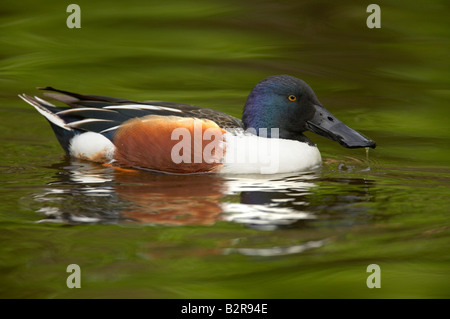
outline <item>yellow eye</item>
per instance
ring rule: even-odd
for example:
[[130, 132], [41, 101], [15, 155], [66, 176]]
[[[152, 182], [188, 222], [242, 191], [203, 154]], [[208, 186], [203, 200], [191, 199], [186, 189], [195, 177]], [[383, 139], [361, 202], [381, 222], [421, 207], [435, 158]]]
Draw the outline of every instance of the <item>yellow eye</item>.
[[296, 101], [297, 97], [294, 95], [289, 95], [288, 98], [290, 101]]

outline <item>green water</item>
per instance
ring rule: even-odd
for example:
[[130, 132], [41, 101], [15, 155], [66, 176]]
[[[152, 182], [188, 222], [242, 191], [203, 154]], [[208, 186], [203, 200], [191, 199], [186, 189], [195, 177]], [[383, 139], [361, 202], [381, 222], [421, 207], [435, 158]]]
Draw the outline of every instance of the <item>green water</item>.
[[[366, 4], [350, 1], [152, 1], [76, 1], [81, 8], [81, 30], [66, 27], [66, 3], [46, 1], [3, 1], [0, 5], [0, 241], [0, 298], [446, 298], [450, 297], [449, 262], [450, 133], [448, 129], [450, 93], [450, 7], [448, 1], [381, 1], [381, 29], [366, 28]], [[17, 97], [18, 93], [41, 94], [34, 88], [48, 85], [76, 92], [116, 96], [138, 100], [165, 100], [211, 107], [240, 117], [247, 95], [256, 82], [272, 74], [288, 74], [302, 78], [311, 85], [324, 106], [345, 123], [378, 142], [367, 158], [364, 149], [351, 150], [311, 133], [307, 135], [317, 143], [323, 158], [323, 167], [312, 172], [274, 176], [168, 176], [143, 172], [135, 174], [65, 158], [46, 120]], [[69, 289], [66, 284], [68, 264], [78, 264], [81, 269], [81, 288]], [[381, 288], [367, 288], [369, 264], [380, 265]]]

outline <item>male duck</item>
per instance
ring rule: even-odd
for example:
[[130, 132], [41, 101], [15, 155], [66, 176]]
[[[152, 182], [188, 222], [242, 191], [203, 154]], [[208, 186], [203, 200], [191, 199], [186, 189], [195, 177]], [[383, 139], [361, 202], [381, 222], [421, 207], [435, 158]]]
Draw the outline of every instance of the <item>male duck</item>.
[[315, 144], [301, 133], [308, 130], [335, 141], [348, 148], [375, 147], [376, 143], [341, 122], [323, 107], [309, 85], [297, 78], [287, 75], [269, 76], [257, 84], [249, 95], [243, 111], [242, 121], [234, 117], [212, 109], [189, 105], [169, 102], [147, 101], [141, 102], [111, 97], [78, 94], [47, 87], [42, 89], [63, 94], [45, 93], [49, 97], [65, 103], [70, 107], [56, 106], [38, 97], [19, 95], [22, 99], [30, 104], [49, 121], [60, 144], [69, 156], [122, 167], [153, 170], [171, 173], [198, 173], [213, 172], [218, 173], [255, 174], [285, 173], [310, 169], [321, 163], [321, 156]]

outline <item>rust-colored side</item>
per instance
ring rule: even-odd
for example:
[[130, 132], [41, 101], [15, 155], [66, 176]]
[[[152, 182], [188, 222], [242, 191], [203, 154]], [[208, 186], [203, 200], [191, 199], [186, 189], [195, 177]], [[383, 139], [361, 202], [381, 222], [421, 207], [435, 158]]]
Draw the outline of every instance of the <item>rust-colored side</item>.
[[[114, 143], [116, 148], [114, 156], [115, 164], [124, 167], [133, 167], [149, 169], [172, 173], [191, 173], [212, 172], [218, 169], [222, 163], [225, 150], [223, 140], [223, 135], [225, 131], [218, 127], [216, 123], [209, 120], [168, 116], [151, 115], [146, 117], [133, 119], [126, 122], [119, 128], [114, 137]], [[185, 154], [189, 145], [191, 157], [178, 163], [180, 156]], [[174, 129], [181, 129], [186, 134], [182, 136], [178, 134], [173, 135]], [[212, 141], [203, 139], [206, 130], [208, 130], [207, 135], [213, 135]], [[204, 148], [208, 148], [206, 153], [212, 155], [204, 158]], [[176, 152], [171, 151], [175, 147]], [[174, 154], [178, 159], [174, 159]], [[180, 148], [181, 144], [185, 147]]]

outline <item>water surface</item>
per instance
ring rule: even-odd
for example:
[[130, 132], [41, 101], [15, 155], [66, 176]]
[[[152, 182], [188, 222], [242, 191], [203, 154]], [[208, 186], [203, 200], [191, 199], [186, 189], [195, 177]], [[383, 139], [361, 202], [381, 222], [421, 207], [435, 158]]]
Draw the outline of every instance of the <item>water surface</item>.
[[[7, 298], [449, 298], [449, 142], [449, 4], [444, 1], [413, 3], [382, 1], [382, 29], [366, 28], [366, 6], [352, 2], [303, 1], [231, 2], [197, 0], [193, 2], [143, 2], [78, 1], [82, 11], [82, 29], [66, 28], [66, 3], [3, 1], [0, 7], [0, 144], [0, 179], [0, 297]], [[258, 81], [272, 74], [288, 74], [302, 78], [312, 86], [323, 105], [339, 119], [377, 142], [377, 148], [366, 155], [365, 150], [351, 150], [311, 133], [307, 135], [318, 144], [324, 161], [322, 168], [307, 172], [268, 176], [183, 176], [119, 171], [96, 164], [65, 158], [46, 120], [17, 97], [19, 93], [42, 94], [34, 88], [48, 85], [76, 92], [116, 96], [138, 100], [165, 100], [211, 107], [239, 117], [249, 91]], [[67, 266], [74, 263], [82, 268], [82, 289], [67, 289]], [[377, 263], [381, 270], [381, 288], [368, 289], [366, 268]]]

